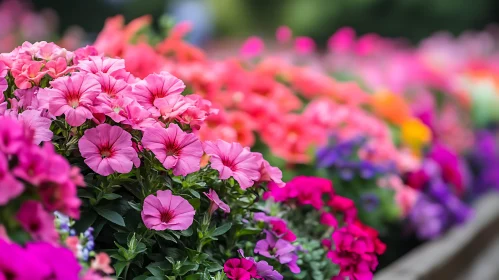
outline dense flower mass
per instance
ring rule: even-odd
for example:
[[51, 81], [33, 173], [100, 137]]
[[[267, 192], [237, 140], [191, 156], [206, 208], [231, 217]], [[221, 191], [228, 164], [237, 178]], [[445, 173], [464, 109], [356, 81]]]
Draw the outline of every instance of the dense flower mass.
[[[51, 42], [26, 42], [0, 57], [0, 245], [0, 279], [66, 279], [107, 280], [114, 272], [119, 279], [254, 279], [276, 280], [312, 278], [362, 280], [372, 279], [380, 257], [388, 248], [380, 239], [391, 241], [391, 235], [414, 237], [423, 240], [438, 237], [454, 225], [466, 222], [473, 214], [467, 201], [488, 190], [499, 189], [497, 127], [497, 50], [472, 44], [480, 35], [455, 40], [441, 35], [426, 40], [417, 49], [373, 34], [358, 36], [352, 28], [342, 28], [328, 40], [327, 52], [317, 54], [318, 47], [311, 37], [294, 35], [292, 30], [282, 25], [275, 34], [280, 49], [293, 48], [282, 55], [267, 48], [263, 39], [253, 35], [242, 46], [239, 57], [217, 59], [182, 40], [191, 27], [184, 22], [165, 30], [166, 38], [159, 37], [151, 30], [152, 18], [146, 15], [125, 25], [122, 15], [108, 19], [94, 45], [70, 51]], [[405, 227], [404, 234], [388, 231], [394, 223]], [[443, 45], [449, 56], [439, 57]], [[22, 267], [16, 259], [26, 260]]]

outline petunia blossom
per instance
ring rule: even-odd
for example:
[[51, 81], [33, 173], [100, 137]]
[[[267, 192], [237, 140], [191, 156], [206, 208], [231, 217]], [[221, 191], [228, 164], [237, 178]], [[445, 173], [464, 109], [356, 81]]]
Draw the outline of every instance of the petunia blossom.
[[209, 212], [212, 213], [218, 209], [218, 208], [222, 209], [225, 213], [230, 213], [230, 207], [220, 199], [217, 193], [212, 189], [210, 189], [208, 193], [204, 193], [208, 198], [211, 202]]
[[186, 230], [192, 225], [195, 213], [195, 210], [189, 202], [180, 196], [174, 196], [170, 190], [159, 190], [156, 196], [152, 194], [146, 197], [141, 215], [143, 221], [147, 228], [159, 231], [166, 230]]
[[4, 205], [8, 203], [12, 199], [18, 196], [23, 192], [24, 188], [23, 184], [19, 181], [17, 181], [15, 177], [10, 173], [9, 168], [9, 164], [6, 156], [0, 151], [0, 205]]
[[151, 150], [164, 167], [168, 169], [173, 169], [173, 174], [176, 176], [180, 175], [185, 176], [188, 174], [198, 171], [200, 167], [201, 158], [203, 154], [202, 145], [196, 135], [182, 131], [177, 124], [170, 124], [168, 128], [150, 128], [145, 130], [144, 135], [142, 139], [142, 143], [145, 148]]
[[45, 88], [40, 90], [38, 94], [39, 98], [41, 98], [47, 106], [50, 113], [55, 116], [65, 115], [66, 122], [72, 126], [80, 126], [88, 119], [93, 119], [91, 108], [96, 98], [101, 91], [100, 85], [93, 76], [86, 74], [76, 74], [69, 76], [61, 77], [51, 82], [52, 88]]
[[38, 202], [33, 200], [29, 200], [24, 202], [21, 206], [16, 216], [17, 219], [20, 223], [24, 230], [28, 232], [34, 240], [47, 242], [55, 244], [59, 241], [59, 236], [56, 230], [53, 222], [54, 218], [52, 214], [45, 211], [42, 204]]
[[80, 152], [86, 163], [93, 171], [103, 176], [107, 176], [115, 172], [122, 173], [129, 173], [132, 169], [133, 165], [138, 166], [141, 164], [136, 151], [132, 146], [131, 134], [119, 127], [106, 124], [102, 124], [94, 128], [86, 130], [84, 136], [80, 139], [78, 144]]
[[145, 109], [149, 110], [154, 113], [157, 113], [157, 109], [155, 109], [154, 105], [156, 98], [163, 98], [170, 95], [180, 95], [185, 88], [185, 84], [179, 79], [167, 72], [162, 72], [159, 74], [151, 74], [147, 76], [144, 80], [136, 84], [133, 90], [136, 99]]
[[226, 179], [233, 177], [239, 184], [242, 189], [246, 189], [253, 186], [254, 182], [260, 180], [260, 163], [259, 158], [256, 154], [251, 152], [247, 149], [242, 147], [239, 143], [229, 143], [222, 140], [218, 140], [214, 142], [208, 141], [204, 142], [204, 152], [210, 156], [211, 167], [219, 171], [220, 175], [220, 179]]

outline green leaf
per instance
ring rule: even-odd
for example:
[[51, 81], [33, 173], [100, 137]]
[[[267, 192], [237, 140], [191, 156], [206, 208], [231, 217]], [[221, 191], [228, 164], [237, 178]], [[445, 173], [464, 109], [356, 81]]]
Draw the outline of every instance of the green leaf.
[[160, 267], [153, 265], [149, 265], [145, 268], [153, 275], [159, 277], [163, 277], [165, 273], [162, 271]]
[[112, 222], [118, 225], [125, 227], [125, 223], [123, 217], [118, 213], [114, 211], [105, 208], [99, 207], [94, 208], [94, 209], [99, 215]]
[[262, 230], [263, 229], [255, 228], [244, 228], [237, 232], [237, 234], [236, 234], [238, 237], [248, 235], [254, 235], [259, 234]]
[[188, 237], [192, 236], [193, 232], [192, 227], [191, 227], [186, 230], [180, 232], [181, 235], [187, 237]]
[[135, 280], [145, 280], [150, 276], [143, 275], [139, 275], [141, 276], [138, 276], [132, 279]]
[[168, 233], [160, 231], [157, 231], [156, 234], [157, 235], [168, 241], [173, 241], [171, 242], [177, 243], [177, 241], [173, 236]]
[[103, 195], [103, 198], [109, 200], [114, 200], [122, 197], [121, 195], [113, 193], [110, 193]]
[[194, 197], [200, 199], [200, 195], [199, 192], [196, 191], [192, 189], [188, 189], [188, 190], [193, 196]]
[[200, 267], [199, 266], [198, 264], [184, 264], [179, 270], [178, 268], [177, 275], [181, 276], [186, 274], [186, 273], [190, 271], [196, 270]]
[[194, 198], [187, 201], [192, 205], [194, 209], [198, 210], [200, 206], [200, 199], [198, 198]]
[[132, 209], [133, 209], [140, 212], [141, 210], [142, 212], [142, 208], [140, 203], [135, 203], [132, 201], [128, 201], [128, 203]]
[[223, 266], [215, 262], [205, 262], [204, 264], [207, 268], [209, 272], [215, 272], [223, 269]]
[[184, 279], [187, 280], [200, 280], [202, 275], [200, 274], [193, 274], [188, 276]]
[[118, 278], [126, 266], [127, 264], [127, 262], [118, 261], [118, 262], [114, 264], [115, 271], [116, 273], [116, 275]]
[[218, 236], [223, 234], [230, 230], [232, 223], [229, 222], [215, 229], [211, 235], [214, 236]]

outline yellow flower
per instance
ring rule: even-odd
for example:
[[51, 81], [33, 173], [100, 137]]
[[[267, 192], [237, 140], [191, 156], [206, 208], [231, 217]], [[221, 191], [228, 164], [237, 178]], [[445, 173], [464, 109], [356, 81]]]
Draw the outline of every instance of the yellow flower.
[[401, 128], [401, 139], [404, 144], [410, 148], [413, 153], [419, 156], [423, 147], [427, 145], [431, 141], [432, 135], [431, 130], [422, 122], [418, 119], [414, 118], [410, 118], [402, 123]]

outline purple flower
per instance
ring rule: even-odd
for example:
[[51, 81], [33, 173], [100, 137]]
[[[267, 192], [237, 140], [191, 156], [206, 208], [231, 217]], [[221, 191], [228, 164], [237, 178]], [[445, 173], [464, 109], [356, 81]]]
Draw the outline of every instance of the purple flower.
[[286, 264], [290, 269], [294, 273], [300, 273], [300, 268], [296, 264], [297, 258], [296, 251], [296, 247], [289, 242], [283, 239], [280, 239], [272, 233], [266, 230], [264, 230], [266, 234], [266, 238], [258, 241], [255, 246], [254, 252], [266, 257], [270, 258], [275, 259], [282, 264]]
[[432, 239], [438, 237], [445, 230], [446, 222], [447, 222], [445, 209], [439, 204], [435, 203], [428, 199], [425, 195], [421, 194], [416, 203], [409, 214], [408, 218], [411, 223], [415, 228], [417, 236], [421, 239]]
[[[263, 261], [255, 262], [258, 276], [265, 280], [282, 280], [283, 276], [278, 272], [267, 262], [262, 260]], [[254, 261], [251, 257], [247, 259], [251, 259]]]

